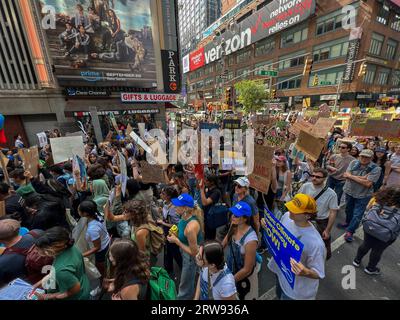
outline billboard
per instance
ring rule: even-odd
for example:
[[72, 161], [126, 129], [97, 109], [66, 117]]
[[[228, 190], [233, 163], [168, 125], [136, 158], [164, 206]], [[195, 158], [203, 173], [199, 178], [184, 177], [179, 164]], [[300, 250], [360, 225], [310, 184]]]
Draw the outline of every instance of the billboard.
[[157, 87], [157, 77], [153, 33], [153, 22], [150, 7], [150, 0], [40, 0], [40, 6], [46, 6], [42, 14], [43, 19], [51, 10], [55, 10], [56, 24], [52, 27], [44, 30], [47, 37], [50, 54], [53, 60], [56, 75], [61, 86], [115, 86], [130, 86], [150, 88]]
[[[225, 42], [225, 54], [229, 55], [254, 43], [298, 24], [304, 21], [312, 15], [315, 11], [316, 0], [274, 0], [241, 22], [238, 28], [241, 32], [233, 33], [228, 30], [214, 42], [210, 42], [202, 48], [190, 54], [190, 71], [193, 71], [192, 67], [198, 68], [218, 60], [222, 57], [222, 49], [221, 44], [215, 44], [220, 43], [223, 36]], [[192, 56], [194, 61], [192, 62]]]

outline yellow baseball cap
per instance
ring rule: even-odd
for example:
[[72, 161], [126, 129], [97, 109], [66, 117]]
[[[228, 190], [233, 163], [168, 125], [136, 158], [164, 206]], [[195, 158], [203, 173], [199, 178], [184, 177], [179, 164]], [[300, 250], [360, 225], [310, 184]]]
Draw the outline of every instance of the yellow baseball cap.
[[285, 204], [288, 210], [294, 214], [306, 214], [304, 213], [312, 214], [316, 214], [317, 212], [317, 206], [316, 202], [313, 197], [310, 196], [305, 194], [296, 194], [293, 199]]

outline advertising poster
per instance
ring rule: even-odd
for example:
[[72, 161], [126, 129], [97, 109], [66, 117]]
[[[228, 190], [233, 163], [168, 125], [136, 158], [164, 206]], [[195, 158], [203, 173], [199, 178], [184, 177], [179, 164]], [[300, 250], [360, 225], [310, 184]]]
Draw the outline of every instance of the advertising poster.
[[56, 75], [61, 86], [71, 85], [76, 86], [130, 86], [150, 88], [157, 87], [155, 58], [153, 38], [153, 23], [150, 8], [150, 0], [40, 0], [40, 6], [51, 6], [55, 9], [56, 17], [56, 29], [46, 28], [45, 32], [55, 68]]
[[262, 220], [262, 236], [268, 246], [269, 251], [291, 287], [294, 288], [295, 282], [295, 275], [291, 270], [290, 258], [292, 258], [299, 263], [304, 247], [304, 245], [293, 234], [289, 232], [271, 212], [266, 207], [264, 210], [264, 217]]

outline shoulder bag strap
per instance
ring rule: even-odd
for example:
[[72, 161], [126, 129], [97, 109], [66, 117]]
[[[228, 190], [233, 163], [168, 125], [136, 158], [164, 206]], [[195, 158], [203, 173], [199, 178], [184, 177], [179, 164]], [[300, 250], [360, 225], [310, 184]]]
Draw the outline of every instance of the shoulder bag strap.
[[327, 191], [328, 187], [329, 186], [325, 186], [321, 191], [315, 198], [314, 196], [314, 200], [316, 201]]
[[211, 276], [208, 268], [207, 272], [208, 276], [208, 300], [214, 300], [212, 290]]

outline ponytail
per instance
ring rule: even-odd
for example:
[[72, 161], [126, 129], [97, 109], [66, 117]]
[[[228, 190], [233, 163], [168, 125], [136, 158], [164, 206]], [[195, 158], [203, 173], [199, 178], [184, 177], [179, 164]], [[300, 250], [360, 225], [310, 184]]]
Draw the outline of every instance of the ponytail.
[[200, 226], [200, 230], [204, 235], [204, 213], [202, 209], [196, 204], [192, 211], [193, 216], [194, 216], [198, 219]]
[[98, 208], [96, 202], [95, 202], [91, 200], [85, 200], [87, 201], [83, 201], [79, 206], [79, 210], [85, 213], [87, 216], [100, 222], [103, 222], [103, 218], [102, 220], [100, 213], [99, 215]]

